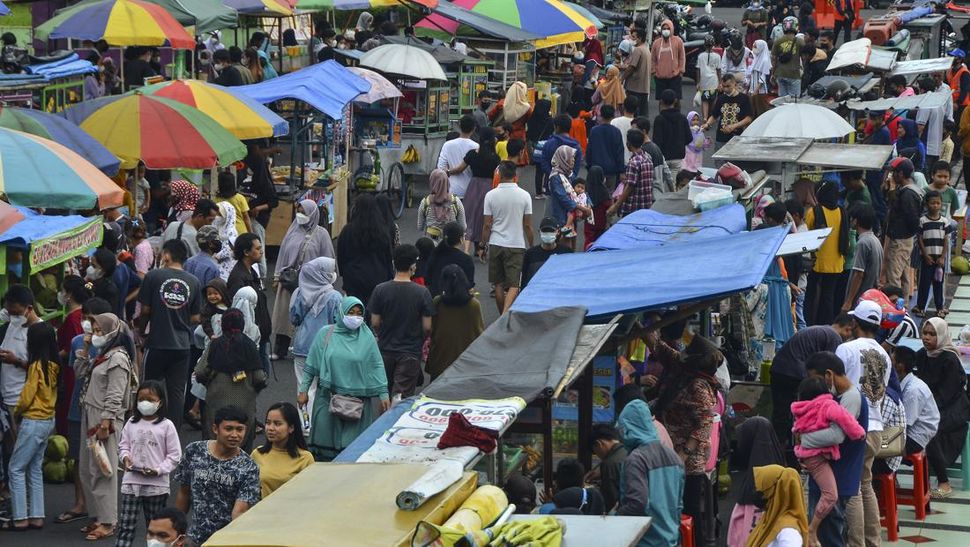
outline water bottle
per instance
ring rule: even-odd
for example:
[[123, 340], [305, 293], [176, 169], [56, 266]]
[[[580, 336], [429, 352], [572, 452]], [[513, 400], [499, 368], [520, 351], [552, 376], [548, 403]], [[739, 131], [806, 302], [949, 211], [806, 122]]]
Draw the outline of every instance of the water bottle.
[[936, 282], [942, 282], [944, 277], [944, 271], [942, 266], [937, 266], [934, 278]]
[[301, 405], [300, 409], [302, 418], [304, 436], [309, 436], [310, 426], [310, 416], [306, 405]]

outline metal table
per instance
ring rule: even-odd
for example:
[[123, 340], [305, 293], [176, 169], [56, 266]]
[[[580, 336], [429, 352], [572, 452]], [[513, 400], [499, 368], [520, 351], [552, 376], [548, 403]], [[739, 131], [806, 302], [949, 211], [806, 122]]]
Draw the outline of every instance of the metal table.
[[[614, 547], [634, 547], [647, 531], [652, 521], [650, 517], [560, 515], [551, 515], [564, 522], [566, 529], [561, 547], [586, 547], [600, 545]], [[516, 521], [534, 520], [546, 515], [512, 515], [510, 521]]]

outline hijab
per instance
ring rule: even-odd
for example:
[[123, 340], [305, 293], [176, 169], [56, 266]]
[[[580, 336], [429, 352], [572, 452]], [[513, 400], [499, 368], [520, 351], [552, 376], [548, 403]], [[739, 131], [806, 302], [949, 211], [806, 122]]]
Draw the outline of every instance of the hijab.
[[245, 321], [245, 325], [242, 331], [254, 342], [259, 344], [260, 338], [260, 332], [255, 320], [255, 310], [258, 299], [256, 291], [251, 286], [246, 286], [239, 289], [236, 293], [233, 298], [231, 307], [241, 311]]
[[526, 84], [520, 81], [516, 81], [508, 88], [503, 105], [503, 120], [507, 123], [514, 123], [518, 121], [529, 112], [532, 107], [528, 100], [528, 90]]
[[953, 345], [952, 338], [949, 332], [947, 323], [944, 319], [937, 317], [933, 317], [926, 321], [932, 326], [936, 333], [936, 345], [932, 348], [926, 347], [928, 357], [939, 357], [945, 351], [949, 351], [956, 355], [959, 360], [960, 354], [956, 347]]
[[529, 119], [527, 127], [527, 140], [535, 142], [541, 140], [547, 136], [552, 129], [551, 106], [551, 102], [547, 99], [540, 99], [536, 101], [532, 114]]
[[704, 380], [715, 393], [720, 389], [720, 384], [715, 375], [718, 368], [724, 358], [718, 347], [703, 336], [695, 335], [690, 343], [684, 351], [680, 353], [680, 366], [672, 369], [662, 388], [654, 409], [660, 416], [678, 396], [684, 390], [696, 379]]
[[305, 307], [309, 308], [314, 315], [319, 315], [325, 307], [330, 295], [336, 292], [333, 284], [337, 278], [337, 267], [335, 259], [328, 257], [319, 257], [305, 263], [300, 270], [298, 287], [294, 293], [292, 298], [300, 298]]
[[219, 214], [213, 222], [213, 224], [219, 231], [219, 236], [222, 241], [228, 243], [230, 247], [234, 245], [235, 241], [238, 236], [238, 231], [235, 224], [236, 218], [236, 210], [234, 206], [228, 202], [223, 201], [218, 203]]
[[606, 80], [600, 84], [599, 89], [603, 103], [617, 107], [621, 107], [626, 98], [626, 94], [620, 79], [620, 71], [618, 67], [614, 66], [610, 66], [606, 72]]
[[171, 181], [170, 186], [171, 195], [173, 199], [173, 208], [177, 213], [186, 211], [190, 212], [194, 211], [197, 202], [200, 198], [200, 192], [197, 186], [187, 181], [181, 180]]
[[706, 148], [707, 140], [703, 130], [699, 127], [695, 129], [693, 123], [696, 119], [700, 118], [700, 114], [695, 111], [690, 111], [686, 116], [688, 123], [688, 125], [691, 129], [692, 140], [687, 145], [687, 149], [694, 153], [700, 153]]
[[761, 493], [766, 502], [764, 513], [748, 537], [747, 547], [765, 547], [775, 540], [779, 532], [784, 528], [795, 528], [802, 534], [803, 543], [807, 545], [808, 527], [807, 515], [799, 475], [794, 469], [776, 465], [769, 465], [755, 468], [753, 472], [756, 489]]
[[130, 361], [135, 354], [135, 349], [131, 332], [127, 324], [123, 322], [113, 313], [98, 314], [94, 316], [94, 321], [107, 339], [106, 345], [99, 349], [99, 354], [103, 359], [107, 359], [109, 351], [117, 347], [119, 347], [127, 352]]
[[569, 180], [572, 175], [575, 162], [576, 149], [569, 145], [562, 145], [556, 149], [551, 161], [551, 175], [559, 174]]
[[770, 73], [772, 68], [770, 56], [770, 51], [765, 40], [758, 39], [754, 43], [754, 47], [752, 52], [754, 58], [750, 68], [753, 71], [758, 71], [760, 74], [765, 75]]
[[313, 233], [319, 224], [319, 209], [313, 200], [306, 199], [299, 202], [299, 211], [310, 219], [306, 224], [300, 225], [294, 217], [281, 243], [276, 266], [276, 272], [280, 272], [284, 269], [298, 266], [301, 260], [301, 248], [305, 248], [306, 258], [313, 257]]
[[455, 264], [449, 264], [442, 270], [441, 279], [442, 301], [445, 305], [458, 307], [466, 305], [472, 298], [470, 290], [473, 285], [468, 279], [462, 268]]
[[896, 142], [896, 147], [897, 151], [900, 151], [908, 149], [919, 151], [921, 142], [919, 138], [919, 132], [915, 121], [907, 118], [900, 118], [899, 125], [903, 127], [905, 131], [905, 135], [898, 138]]
[[838, 238], [838, 249], [840, 254], [844, 256], [848, 254], [849, 250], [849, 219], [844, 209], [838, 203], [840, 196], [838, 185], [832, 181], [824, 181], [819, 188], [816, 196], [818, 203], [814, 209], [814, 228], [817, 229], [827, 227], [827, 223], [825, 218], [823, 209], [838, 210], [840, 215], [840, 222]]
[[452, 197], [450, 191], [450, 184], [448, 175], [443, 169], [436, 169], [431, 172], [429, 179], [429, 184], [431, 192], [429, 199], [431, 205], [432, 213], [438, 221], [444, 222], [449, 220], [449, 215], [452, 211]]
[[793, 185], [792, 189], [797, 199], [806, 207], [815, 207], [818, 203], [815, 195], [814, 184], [811, 180], [802, 178], [796, 181]]
[[742, 472], [740, 480], [735, 481], [737, 492], [737, 504], [742, 505], [754, 505], [759, 504], [763, 501], [755, 486], [752, 469], [768, 465], [785, 465], [786, 462], [781, 445], [771, 423], [767, 418], [760, 416], [753, 416], [744, 421], [736, 430], [736, 436], [737, 446], [730, 456], [729, 468]]
[[328, 338], [323, 330], [316, 338], [307, 359], [309, 365], [315, 366], [319, 371], [319, 388], [357, 397], [370, 397], [387, 393], [387, 378], [375, 337], [369, 327], [363, 324], [356, 329], [350, 329], [345, 326], [342, 319], [354, 306], [360, 306], [363, 310], [363, 304], [357, 297], [347, 296], [342, 301], [333, 318], [332, 334]]
[[605, 184], [605, 176], [603, 170], [600, 166], [594, 165], [589, 168], [587, 172], [586, 185], [586, 192], [592, 206], [595, 207], [611, 199], [611, 195]]
[[233, 374], [240, 371], [248, 371], [262, 369], [262, 362], [255, 342], [245, 335], [246, 320], [239, 309], [232, 309], [225, 312], [222, 317], [222, 335], [211, 343], [208, 360], [210, 368], [216, 371], [228, 374]]
[[369, 30], [372, 24], [374, 19], [373, 15], [366, 11], [363, 11], [359, 16], [355, 28], [356, 31], [360, 31]]

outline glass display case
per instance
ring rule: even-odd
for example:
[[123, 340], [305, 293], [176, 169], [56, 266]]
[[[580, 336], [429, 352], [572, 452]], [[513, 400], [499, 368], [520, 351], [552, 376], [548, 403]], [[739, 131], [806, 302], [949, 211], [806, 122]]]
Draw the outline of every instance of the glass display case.
[[403, 94], [399, 102], [398, 117], [401, 121], [403, 133], [411, 134], [434, 135], [447, 133], [449, 125], [450, 93], [450, 88], [445, 84], [426, 81], [403, 81], [400, 88]]

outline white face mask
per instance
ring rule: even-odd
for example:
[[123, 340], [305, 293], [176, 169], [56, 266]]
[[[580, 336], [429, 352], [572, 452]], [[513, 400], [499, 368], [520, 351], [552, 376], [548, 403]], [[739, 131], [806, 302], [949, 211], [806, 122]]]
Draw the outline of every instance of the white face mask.
[[295, 219], [298, 225], [305, 225], [309, 223], [310, 219], [310, 217], [302, 213], [297, 212], [295, 216]]
[[661, 32], [662, 36], [666, 38], [666, 37], [670, 37], [671, 33], [671, 31], [667, 29], [663, 29]]
[[9, 319], [9, 323], [11, 327], [19, 328], [23, 328], [26, 324], [27, 319], [26, 316], [22, 316], [18, 315], [19, 316], [11, 316]]
[[86, 270], [86, 278], [90, 280], [97, 280], [103, 275], [100, 269], [92, 265], [89, 265]]
[[170, 547], [174, 545], [178, 540], [178, 538], [172, 542], [164, 542], [155, 538], [151, 538], [146, 540], [147, 547]]
[[160, 402], [149, 401], [147, 400], [143, 400], [137, 402], [137, 409], [139, 413], [143, 416], [153, 416], [157, 413], [160, 406]]
[[346, 315], [342, 317], [342, 321], [345, 327], [352, 330], [358, 330], [362, 324], [364, 319], [363, 316], [356, 316]]
[[92, 334], [93, 331], [91, 322], [87, 320], [83, 320], [81, 323], [82, 331], [86, 334]]
[[97, 348], [102, 348], [107, 344], [108, 340], [106, 336], [100, 335], [93, 335], [91, 341], [92, 345]]
[[540, 235], [541, 242], [544, 244], [552, 244], [556, 242], [557, 236], [555, 232], [541, 232]]
[[68, 301], [68, 298], [66, 294], [60, 291], [57, 295], [57, 300], [60, 305], [63, 306], [67, 305]]

